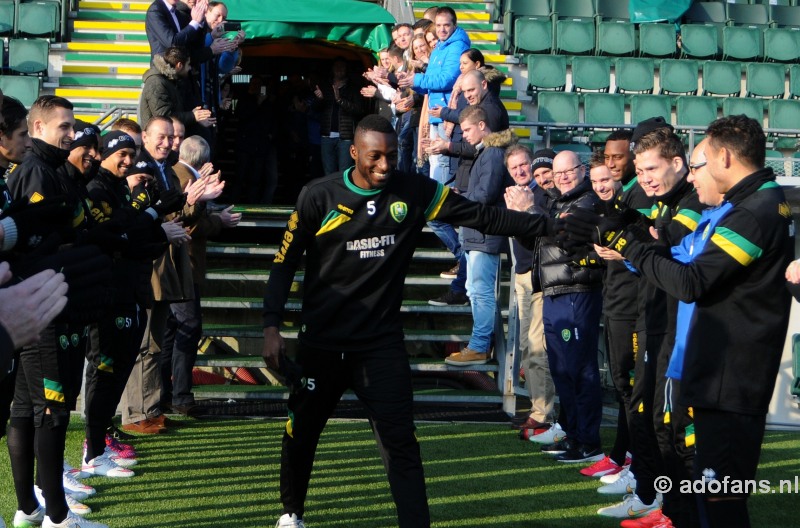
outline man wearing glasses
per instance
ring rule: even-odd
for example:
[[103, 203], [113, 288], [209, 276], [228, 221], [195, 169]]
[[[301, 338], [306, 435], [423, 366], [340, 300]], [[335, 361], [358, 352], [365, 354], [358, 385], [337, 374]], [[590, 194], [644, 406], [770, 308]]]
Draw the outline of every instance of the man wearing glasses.
[[[581, 254], [563, 249], [553, 237], [541, 237], [539, 244], [540, 279], [544, 297], [542, 310], [549, 368], [565, 420], [560, 424], [566, 433], [566, 438], [544, 446], [542, 450], [553, 455], [561, 462], [593, 462], [604, 458], [599, 433], [602, 410], [602, 392], [599, 376], [597, 351], [602, 300], [602, 283], [603, 269], [596, 257], [591, 265], [586, 253]], [[563, 151], [553, 158], [552, 173], [557, 192], [551, 214], [556, 217], [564, 217], [579, 209], [594, 210], [598, 200], [586, 175], [586, 169], [575, 152]], [[525, 211], [533, 204], [531, 192], [510, 187], [506, 192], [508, 208]]]

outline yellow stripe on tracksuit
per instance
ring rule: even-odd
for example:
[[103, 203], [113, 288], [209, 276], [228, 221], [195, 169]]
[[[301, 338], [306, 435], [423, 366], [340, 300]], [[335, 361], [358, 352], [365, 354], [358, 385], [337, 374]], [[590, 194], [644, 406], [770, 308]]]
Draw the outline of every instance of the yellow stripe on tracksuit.
[[56, 381], [50, 380], [44, 377], [43, 382], [45, 399], [51, 401], [62, 403], [65, 403], [65, 397], [62, 384]]
[[437, 217], [445, 200], [449, 193], [449, 188], [439, 184], [437, 189], [437, 193], [434, 197], [431, 203], [426, 211], [426, 220], [430, 221]]
[[331, 211], [323, 221], [322, 225], [316, 233], [317, 236], [327, 233], [339, 227], [351, 219], [349, 216], [339, 213], [335, 211]]

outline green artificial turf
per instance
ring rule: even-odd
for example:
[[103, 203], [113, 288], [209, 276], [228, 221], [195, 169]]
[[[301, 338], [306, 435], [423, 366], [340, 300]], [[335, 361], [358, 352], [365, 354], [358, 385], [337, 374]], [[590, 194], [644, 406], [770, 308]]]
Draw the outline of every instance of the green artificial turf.
[[[278, 473], [283, 420], [184, 420], [170, 434], [139, 438], [134, 442], [141, 457], [132, 479], [91, 478], [85, 481], [98, 489], [98, 495], [86, 501], [96, 512], [87, 517], [115, 528], [271, 527], [280, 515]], [[442, 527], [476, 528], [481, 527], [616, 527], [619, 521], [597, 517], [595, 509], [610, 504], [607, 498], [596, 493], [597, 481], [579, 475], [577, 465], [558, 464], [540, 454], [533, 443], [519, 440], [506, 425], [476, 424], [424, 424], [419, 424], [418, 433], [424, 460], [433, 526]], [[334, 527], [369, 528], [397, 526], [386, 478], [367, 422], [331, 421], [321, 440], [307, 503], [306, 522], [310, 528]], [[771, 480], [776, 486], [779, 479], [793, 479], [800, 474], [800, 437], [797, 433], [767, 432], [758, 478]], [[776, 493], [752, 496], [751, 511], [754, 527], [796, 527], [797, 495]], [[0, 448], [0, 513], [9, 525], [16, 507], [4, 439]], [[69, 431], [67, 460], [78, 465], [82, 435], [80, 420], [75, 417]], [[613, 429], [601, 431], [607, 446], [613, 438]]]

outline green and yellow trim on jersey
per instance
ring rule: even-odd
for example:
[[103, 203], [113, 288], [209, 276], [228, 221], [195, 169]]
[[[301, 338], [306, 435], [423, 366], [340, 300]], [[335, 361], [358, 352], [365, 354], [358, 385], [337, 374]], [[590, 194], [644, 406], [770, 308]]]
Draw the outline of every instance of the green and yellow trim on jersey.
[[673, 221], [676, 221], [683, 225], [692, 232], [695, 231], [700, 220], [701, 215], [698, 213], [690, 209], [680, 209], [677, 213], [673, 218]]
[[56, 381], [50, 380], [46, 378], [43, 378], [44, 395], [46, 400], [62, 403], [65, 403], [65, 397], [63, 388], [62, 384]]
[[748, 266], [755, 260], [762, 256], [763, 250], [736, 232], [728, 228], [718, 226], [711, 238], [711, 242], [715, 243], [722, 250], [743, 266]]
[[370, 196], [375, 195], [380, 193], [382, 189], [363, 189], [354, 184], [351, 179], [352, 172], [354, 169], [354, 167], [350, 167], [343, 172], [343, 177], [345, 185], [349, 190], [357, 194], [365, 196]]
[[337, 211], [331, 210], [323, 220], [320, 229], [316, 233], [317, 236], [330, 232], [352, 219], [350, 216], [341, 213]]
[[114, 373], [113, 363], [115, 362], [112, 360], [114, 359], [100, 353], [100, 362], [97, 367], [98, 370], [109, 373]]
[[436, 192], [428, 207], [425, 212], [426, 221], [434, 220], [438, 215], [444, 202], [446, 199], [450, 191], [449, 187], [446, 187], [438, 182]]

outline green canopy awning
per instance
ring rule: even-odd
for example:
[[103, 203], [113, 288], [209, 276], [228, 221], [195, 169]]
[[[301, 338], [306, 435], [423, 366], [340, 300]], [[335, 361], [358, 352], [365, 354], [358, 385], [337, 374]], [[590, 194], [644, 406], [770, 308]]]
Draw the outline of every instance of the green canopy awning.
[[393, 16], [379, 5], [355, 0], [238, 0], [229, 4], [228, 20], [240, 21], [249, 39], [276, 39], [281, 38], [320, 39], [337, 42], [342, 41], [366, 48], [376, 52], [391, 43], [390, 26], [395, 23]]

